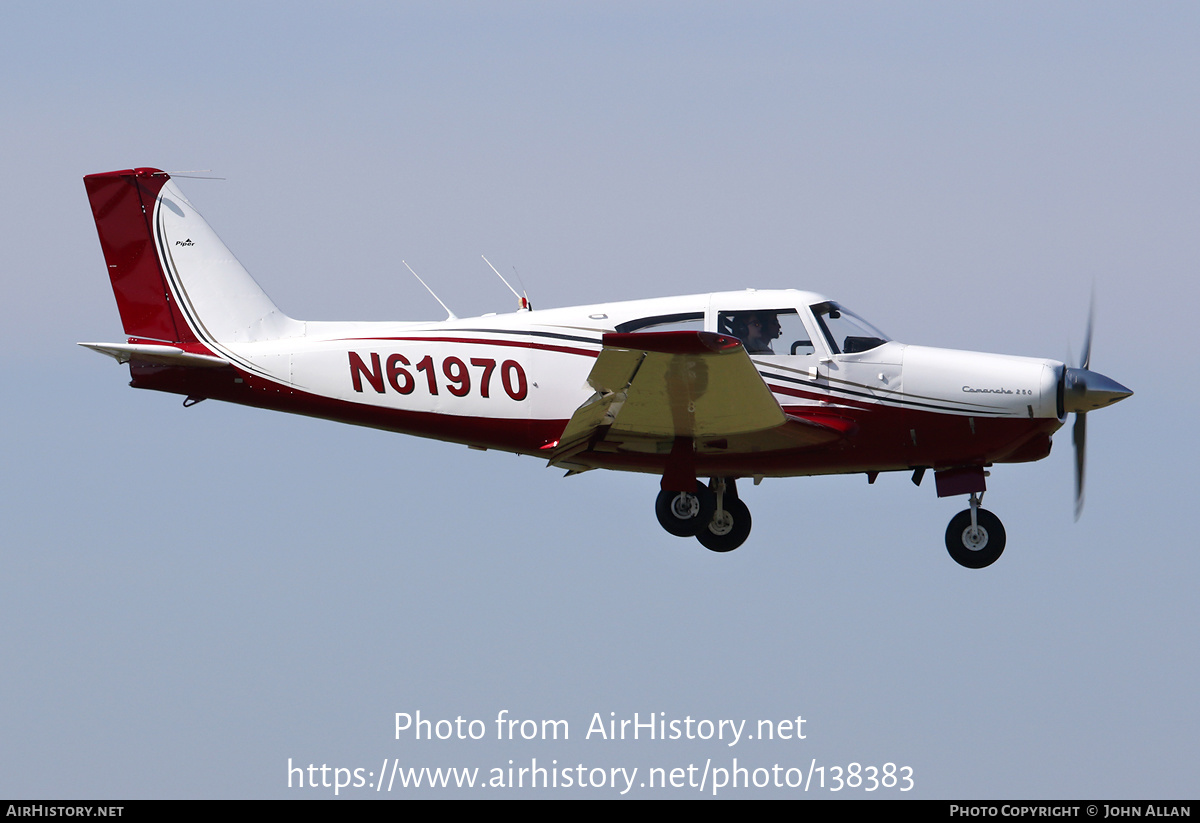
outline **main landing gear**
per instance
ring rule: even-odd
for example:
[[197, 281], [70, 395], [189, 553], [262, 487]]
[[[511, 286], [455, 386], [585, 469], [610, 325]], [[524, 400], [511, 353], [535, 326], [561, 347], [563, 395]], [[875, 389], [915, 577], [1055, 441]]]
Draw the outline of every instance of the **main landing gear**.
[[672, 535], [683, 537], [696, 537], [701, 544], [712, 551], [722, 553], [732, 551], [744, 543], [751, 530], [752, 520], [748, 507], [737, 497], [735, 480], [731, 478], [714, 478], [707, 487], [697, 481], [695, 492], [660, 491], [656, 503], [656, 514], [662, 527]]
[[970, 497], [970, 508], [959, 513], [950, 521], [946, 533], [946, 545], [949, 553], [956, 562], [967, 568], [978, 569], [986, 567], [998, 560], [1005, 548], [1006, 536], [1004, 528], [998, 517], [981, 507], [982, 493], [972, 493]]

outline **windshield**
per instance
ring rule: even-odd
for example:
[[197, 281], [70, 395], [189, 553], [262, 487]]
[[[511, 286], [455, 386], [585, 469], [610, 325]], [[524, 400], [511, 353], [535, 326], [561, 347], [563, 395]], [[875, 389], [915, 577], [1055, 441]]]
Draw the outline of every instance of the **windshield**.
[[882, 332], [858, 316], [834, 302], [830, 301], [811, 306], [813, 313], [832, 352], [849, 354], [867, 351], [882, 345], [890, 339]]

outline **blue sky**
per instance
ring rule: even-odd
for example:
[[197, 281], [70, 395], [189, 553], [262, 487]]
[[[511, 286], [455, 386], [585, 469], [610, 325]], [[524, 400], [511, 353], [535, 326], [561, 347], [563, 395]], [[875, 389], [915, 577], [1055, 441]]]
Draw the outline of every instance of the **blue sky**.
[[[1198, 12], [1188, 4], [553, 4], [120, 4], [7, 4], [0, 11], [5, 296], [0, 313], [5, 384], [0, 604], [0, 795], [36, 797], [304, 797], [329, 791], [287, 789], [287, 761], [375, 769], [386, 756], [416, 766], [491, 767], [530, 761], [647, 769], [707, 762], [758, 766], [897, 762], [914, 768], [914, 797], [1192, 797], [1198, 751], [1196, 549], [1187, 518], [1197, 393], [1188, 365], [1198, 300]], [[756, 518], [749, 543], [725, 557], [663, 534], [652, 516], [655, 478], [594, 472], [565, 480], [538, 461], [207, 402], [185, 411], [176, 397], [129, 390], [125, 371], [73, 343], [120, 339], [120, 327], [80, 177], [135, 165], [211, 170], [226, 181], [180, 180], [181, 187], [283, 310], [302, 319], [437, 319], [442, 311], [399, 264], [407, 259], [459, 316], [512, 309], [512, 298], [478, 257], [518, 271], [537, 307], [742, 288], [803, 288], [828, 293], [904, 342], [1060, 358], [1079, 353], [1092, 285], [1098, 298], [1092, 366], [1135, 389], [1135, 398], [1090, 418], [1088, 509], [1074, 524], [1069, 431], [1045, 462], [994, 469], [986, 502], [1009, 529], [1006, 556], [983, 573], [959, 569], [941, 547], [946, 521], [962, 507], [898, 476], [770, 480], [744, 494]], [[746, 719], [807, 718], [805, 741], [584, 741], [593, 714]], [[417, 741], [394, 738], [395, 712], [491, 720], [504, 708], [514, 717], [569, 720], [571, 741]], [[605, 788], [513, 794], [614, 797]], [[729, 796], [797, 793], [753, 788]]]

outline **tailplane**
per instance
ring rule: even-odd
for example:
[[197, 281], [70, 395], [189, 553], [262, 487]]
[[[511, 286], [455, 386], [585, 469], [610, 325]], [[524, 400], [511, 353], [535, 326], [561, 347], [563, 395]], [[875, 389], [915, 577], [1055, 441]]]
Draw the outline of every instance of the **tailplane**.
[[131, 343], [183, 344], [188, 350], [207, 349], [216, 355], [225, 345], [289, 337], [302, 333], [303, 324], [283, 315], [164, 172], [149, 167], [87, 175], [84, 180], [125, 333]]

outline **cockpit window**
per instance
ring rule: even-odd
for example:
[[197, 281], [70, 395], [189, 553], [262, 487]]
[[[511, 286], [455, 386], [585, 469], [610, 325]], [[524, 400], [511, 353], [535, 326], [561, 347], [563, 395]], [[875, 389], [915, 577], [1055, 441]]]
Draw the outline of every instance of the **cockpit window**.
[[718, 332], [741, 339], [750, 355], [801, 355], [812, 354], [814, 350], [808, 334], [795, 308], [765, 308], [752, 310], [722, 311], [718, 313]]
[[886, 343], [890, 338], [863, 319], [834, 302], [830, 301], [811, 306], [813, 313], [833, 353], [851, 354], [868, 351]]

